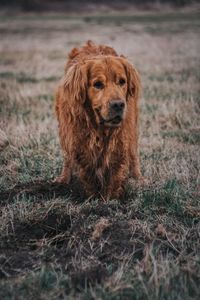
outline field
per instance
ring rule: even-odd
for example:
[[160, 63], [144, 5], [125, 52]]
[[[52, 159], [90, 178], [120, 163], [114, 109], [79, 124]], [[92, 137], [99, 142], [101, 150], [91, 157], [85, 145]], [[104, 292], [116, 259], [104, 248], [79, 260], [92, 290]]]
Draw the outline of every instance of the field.
[[[15, 299], [96, 299], [185, 300], [200, 299], [200, 173], [200, 44], [199, 40], [200, 26], [200, 14], [188, 11], [184, 13], [149, 14], [76, 17], [60, 15], [30, 16], [25, 15], [16, 17], [0, 16], [0, 30], [1, 36], [0, 53], [0, 214], [0, 299], [8, 300]], [[129, 57], [141, 74], [143, 89], [140, 105], [140, 154], [143, 174], [150, 184], [142, 188], [135, 188], [133, 180], [128, 181], [124, 197], [106, 202], [101, 199], [86, 199], [75, 177], [69, 186], [55, 185], [50, 181], [59, 174], [62, 164], [62, 155], [58, 141], [57, 124], [54, 112], [54, 91], [63, 73], [67, 52], [72, 48], [80, 45], [89, 39], [112, 46], [119, 52]]]

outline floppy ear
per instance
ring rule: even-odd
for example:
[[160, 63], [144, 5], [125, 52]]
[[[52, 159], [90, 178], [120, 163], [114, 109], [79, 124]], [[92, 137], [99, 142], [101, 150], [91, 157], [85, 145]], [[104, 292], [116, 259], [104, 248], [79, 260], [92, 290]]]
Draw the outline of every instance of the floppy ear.
[[66, 94], [67, 92], [67, 100], [70, 105], [75, 106], [81, 104], [82, 106], [86, 99], [87, 78], [87, 75], [86, 66], [84, 65], [75, 64], [75, 65], [70, 66], [66, 71], [64, 78], [64, 89]]
[[129, 63], [125, 60], [123, 60], [123, 63], [126, 71], [127, 79], [128, 89], [127, 94], [128, 92], [127, 98], [133, 97], [136, 100], [138, 100], [141, 90], [141, 83], [139, 75], [136, 69]]

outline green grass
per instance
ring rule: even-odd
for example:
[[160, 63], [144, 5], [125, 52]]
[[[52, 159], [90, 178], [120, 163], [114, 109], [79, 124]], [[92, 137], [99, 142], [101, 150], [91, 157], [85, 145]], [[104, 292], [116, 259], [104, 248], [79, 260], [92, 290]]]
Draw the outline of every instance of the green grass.
[[[139, 15], [119, 14], [115, 14], [101, 15], [83, 16], [83, 17], [79, 15], [64, 15], [60, 14], [58, 15], [46, 15], [42, 16], [42, 19], [46, 21], [50, 20], [55, 22], [61, 20], [72, 20], [83, 19], [88, 22], [93, 21], [97, 21], [101, 20], [103, 22], [114, 22], [120, 20], [120, 21], [135, 22], [139, 23], [140, 22], [155, 22], [178, 21], [190, 21], [199, 20], [199, 13], [197, 12], [190, 13], [184, 12], [185, 13], [178, 12], [174, 12], [176, 13], [144, 14]], [[2, 22], [10, 19], [14, 20], [23, 21], [31, 20], [32, 21], [40, 21], [41, 17], [36, 15], [32, 15], [26, 16], [27, 15], [16, 16], [2, 15], [0, 19]]]
[[162, 134], [163, 137], [166, 138], [176, 138], [183, 143], [196, 145], [200, 145], [200, 131], [198, 130], [193, 132], [187, 131], [189, 132], [182, 131], [178, 130], [180, 131], [171, 131], [167, 132], [163, 131]]
[[22, 72], [18, 74], [10, 72], [1, 72], [0, 74], [0, 78], [5, 80], [10, 79], [14, 79], [19, 83], [37, 83], [43, 81], [51, 82], [52, 81], [57, 81], [59, 78], [55, 76], [51, 76], [42, 78], [39, 78], [39, 79]]
[[92, 21], [100, 23], [113, 23], [134, 22], [139, 23], [160, 22], [178, 22], [185, 21], [198, 20], [199, 18], [199, 13], [192, 13], [194, 14], [188, 13], [190, 14], [184, 13], [177, 13], [171, 14], [173, 13], [167, 13], [169, 14], [165, 14], [139, 15], [106, 15], [88, 16], [83, 19], [88, 22], [92, 22]]

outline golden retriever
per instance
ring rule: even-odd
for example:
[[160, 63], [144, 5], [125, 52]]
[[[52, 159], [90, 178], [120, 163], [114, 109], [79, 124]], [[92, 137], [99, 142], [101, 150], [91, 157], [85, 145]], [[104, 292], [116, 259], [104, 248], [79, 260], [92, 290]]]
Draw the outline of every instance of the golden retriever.
[[140, 91], [140, 81], [138, 73], [134, 67], [128, 62], [126, 58], [117, 54], [113, 48], [101, 45], [97, 45], [89, 40], [84, 47], [73, 49], [69, 55], [69, 59], [66, 66], [64, 76], [57, 90], [56, 97], [56, 113], [59, 125], [59, 133], [60, 141], [64, 156], [64, 166], [61, 174], [57, 179], [58, 182], [69, 183], [73, 171], [75, 171], [80, 179], [88, 196], [99, 194], [106, 198], [117, 198], [122, 194], [124, 185], [129, 176], [139, 179], [141, 178], [138, 150], [138, 102]]

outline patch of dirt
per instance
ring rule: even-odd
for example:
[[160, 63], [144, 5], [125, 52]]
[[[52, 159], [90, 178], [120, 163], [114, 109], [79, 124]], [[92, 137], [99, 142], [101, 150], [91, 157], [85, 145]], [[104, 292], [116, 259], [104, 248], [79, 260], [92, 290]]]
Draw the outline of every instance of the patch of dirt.
[[0, 278], [7, 278], [15, 276], [19, 274], [24, 274], [35, 268], [35, 267], [38, 263], [39, 258], [38, 257], [34, 252], [26, 251], [20, 251], [16, 252], [10, 251], [5, 252], [7, 253], [1, 254], [0, 255]]
[[14, 186], [13, 188], [6, 190], [0, 192], [0, 205], [4, 205], [9, 203], [12, 202], [15, 197], [20, 195], [33, 196], [38, 199], [44, 199], [56, 197], [67, 197], [71, 196], [77, 200], [78, 198], [78, 202], [82, 202], [85, 198], [85, 194], [82, 187], [80, 183], [77, 179], [73, 179], [71, 183], [69, 185], [57, 183], [55, 183], [51, 181], [40, 180], [32, 182], [24, 183], [25, 184], [20, 183]]
[[134, 253], [132, 258], [136, 260], [140, 260], [143, 258], [144, 248], [145, 243], [148, 243], [150, 240], [148, 236], [143, 234], [141, 229], [137, 227], [137, 232], [133, 232], [128, 221], [124, 220], [113, 220], [115, 221], [110, 221], [111, 225], [105, 229], [102, 234], [102, 238], [108, 242], [104, 246], [103, 251], [98, 253], [99, 260], [103, 263], [110, 263], [112, 262], [114, 266], [117, 266], [123, 257], [130, 254], [130, 253]]
[[[0, 243], [0, 278], [13, 276], [19, 273], [23, 274], [27, 271], [37, 267], [42, 260], [47, 261], [55, 259], [54, 249], [67, 245], [69, 238], [69, 233], [71, 226], [71, 216], [52, 211], [43, 218], [32, 220], [25, 222], [14, 221], [15, 226], [13, 233], [2, 237]], [[45, 249], [50, 249], [51, 246], [52, 248], [51, 254], [45, 254]], [[44, 253], [40, 253], [41, 249], [43, 249]], [[55, 253], [59, 256], [58, 252]]]
[[83, 288], [85, 288], [85, 286], [90, 287], [88, 286], [93, 285], [96, 283], [101, 283], [102, 280], [105, 280], [108, 273], [106, 269], [103, 265], [99, 264], [98, 265], [90, 267], [80, 271], [74, 272], [71, 275], [71, 280], [74, 287], [81, 290]]
[[56, 235], [61, 233], [65, 233], [71, 226], [71, 219], [69, 215], [62, 215], [58, 213], [54, 212], [50, 212], [47, 216], [44, 217], [44, 219], [38, 220], [33, 221], [29, 223], [27, 222], [18, 224], [16, 228], [15, 229], [15, 236], [22, 241], [22, 240], [26, 241], [30, 240], [46, 238], [50, 238]]
[[[99, 202], [95, 204], [88, 202], [78, 212], [65, 210], [65, 206], [52, 207], [49, 211], [43, 210], [43, 206], [27, 220], [22, 222], [18, 219], [13, 219], [13, 225], [8, 228], [8, 235], [4, 236], [0, 239], [0, 278], [11, 278], [16, 276], [25, 274], [31, 270], [36, 270], [41, 268], [45, 264], [54, 264], [59, 265], [63, 273], [67, 273], [70, 276], [72, 285], [78, 289], [99, 283], [106, 279], [108, 272], [106, 266], [111, 266], [112, 272], [118, 269], [119, 265], [124, 263], [124, 258], [132, 257], [131, 263], [142, 261], [145, 255], [145, 246], [154, 240], [159, 249], [164, 253], [169, 250], [173, 255], [177, 256], [178, 252], [162, 234], [163, 230], [162, 225], [158, 226], [153, 231], [146, 228], [142, 221], [144, 215], [136, 210], [129, 211], [130, 207], [120, 202]], [[37, 197], [45, 198], [45, 193], [54, 193], [54, 195], [65, 195], [70, 192], [69, 187], [50, 183], [40, 182], [29, 184], [23, 192], [32, 194], [36, 193]], [[20, 192], [20, 187], [15, 188], [15, 193]], [[14, 191], [12, 195], [14, 198]]]
[[[112, 272], [118, 269], [119, 265], [124, 263], [124, 258], [132, 257], [132, 263], [143, 260], [145, 253], [145, 247], [154, 240], [158, 245], [158, 249], [166, 251], [174, 251], [166, 240], [160, 236], [160, 230], [150, 235], [143, 225], [135, 219], [129, 220], [125, 218], [116, 220], [114, 217], [103, 218], [92, 219], [92, 223], [87, 209], [85, 215], [82, 210], [77, 214], [70, 215], [59, 209], [54, 209], [44, 216], [37, 216], [25, 222], [14, 221], [14, 230], [9, 229], [10, 234], [0, 239], [0, 278], [11, 278], [16, 276], [25, 274], [31, 270], [40, 269], [42, 265], [51, 264], [53, 263], [62, 268], [63, 273], [67, 273], [70, 276], [72, 285], [77, 289], [103, 282], [109, 274], [106, 265], [112, 266]], [[105, 209], [105, 205], [103, 202], [103, 210]], [[159, 239], [155, 239], [158, 234]]]

